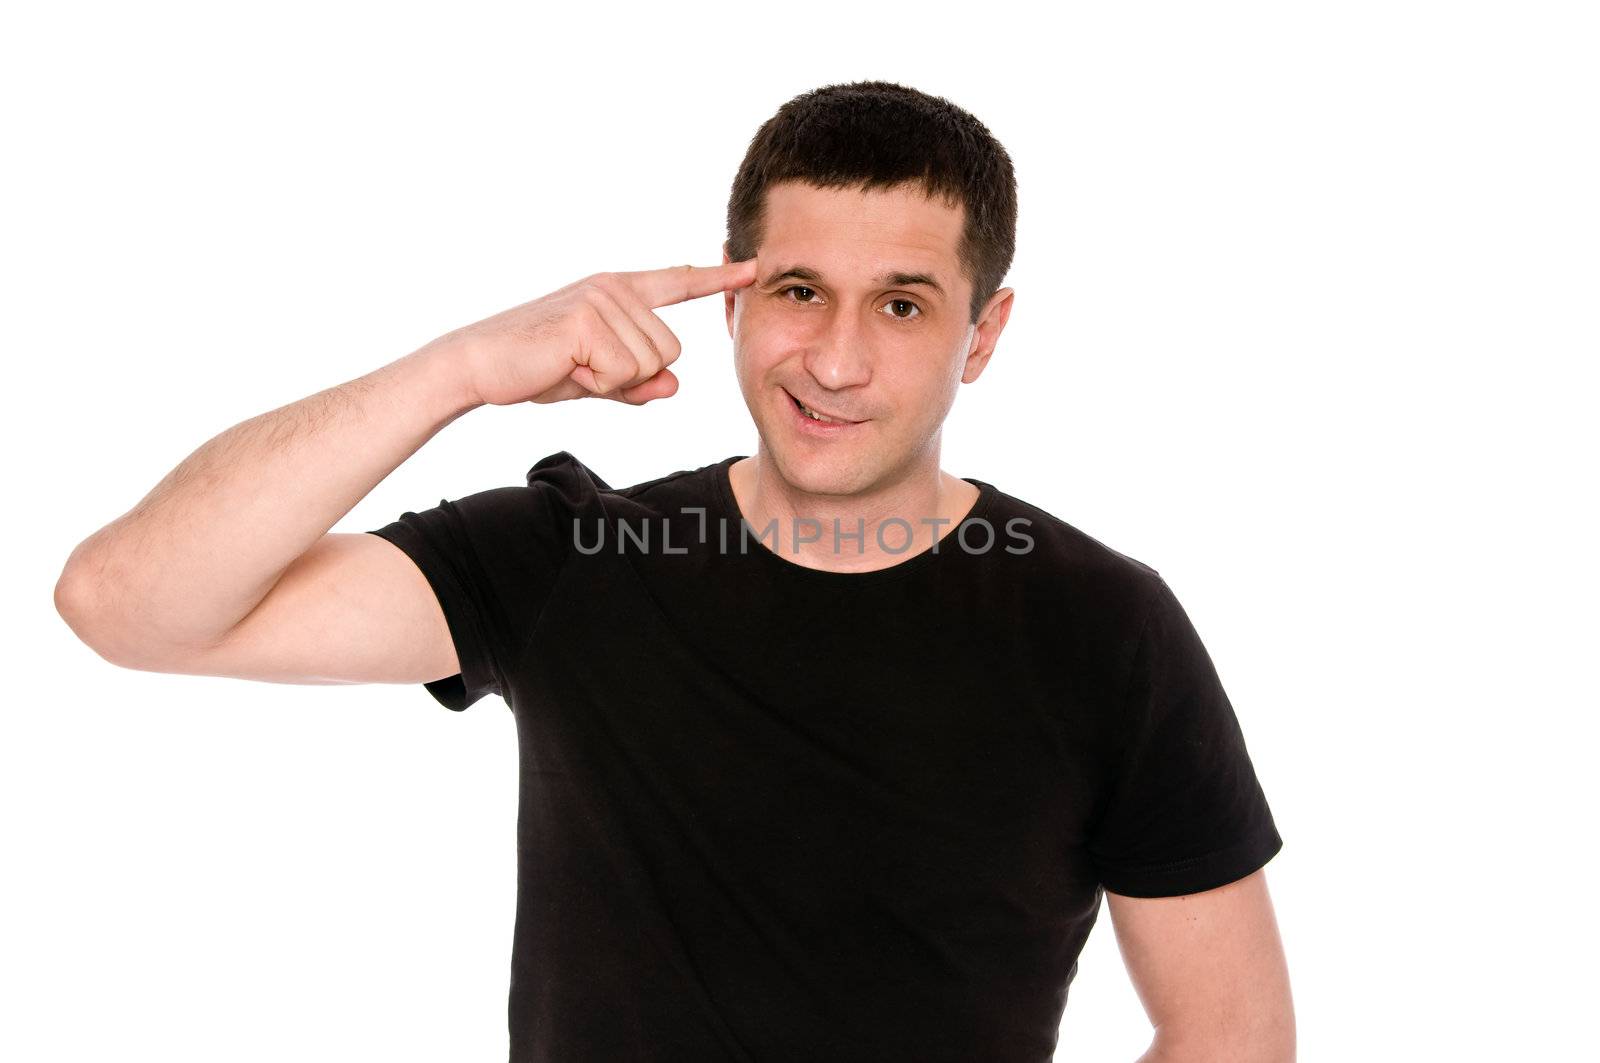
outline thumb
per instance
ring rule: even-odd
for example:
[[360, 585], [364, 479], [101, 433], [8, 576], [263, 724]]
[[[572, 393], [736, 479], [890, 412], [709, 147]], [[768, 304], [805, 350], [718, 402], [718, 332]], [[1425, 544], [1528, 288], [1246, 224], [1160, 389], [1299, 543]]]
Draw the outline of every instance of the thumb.
[[670, 397], [678, 391], [679, 380], [669, 368], [663, 368], [647, 380], [609, 396], [631, 404], [640, 405], [653, 400]]

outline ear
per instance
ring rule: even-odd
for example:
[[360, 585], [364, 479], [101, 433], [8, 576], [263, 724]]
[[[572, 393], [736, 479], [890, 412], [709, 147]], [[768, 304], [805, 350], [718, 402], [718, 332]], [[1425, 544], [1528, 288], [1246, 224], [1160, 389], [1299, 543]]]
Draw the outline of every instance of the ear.
[[[737, 291], [726, 291], [724, 293], [726, 326], [731, 340], [733, 336], [733, 321]], [[724, 265], [729, 264], [731, 260], [728, 251], [728, 246], [726, 241], [723, 245], [722, 261]]]
[[1014, 290], [1010, 288], [1002, 288], [994, 294], [984, 308], [975, 327], [971, 346], [963, 368], [962, 383], [973, 383], [984, 370], [1008, 319], [1013, 304]]

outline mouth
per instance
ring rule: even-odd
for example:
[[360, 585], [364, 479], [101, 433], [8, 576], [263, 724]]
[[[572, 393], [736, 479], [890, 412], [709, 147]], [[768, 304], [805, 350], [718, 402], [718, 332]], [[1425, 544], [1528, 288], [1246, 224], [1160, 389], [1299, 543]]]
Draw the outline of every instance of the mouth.
[[865, 421], [851, 421], [836, 417], [811, 409], [785, 390], [786, 395], [790, 400], [790, 405], [796, 411], [797, 417], [803, 424], [814, 429], [829, 430], [839, 430], [863, 424]]

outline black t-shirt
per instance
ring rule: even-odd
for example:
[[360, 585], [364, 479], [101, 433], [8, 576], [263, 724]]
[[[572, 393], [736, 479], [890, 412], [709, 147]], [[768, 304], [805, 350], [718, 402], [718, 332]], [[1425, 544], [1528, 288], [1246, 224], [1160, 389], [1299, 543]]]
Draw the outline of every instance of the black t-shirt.
[[[414, 559], [438, 596], [459, 656], [461, 674], [425, 684], [439, 703], [459, 711], [494, 693], [513, 711], [519, 743], [518, 888], [509, 1007], [511, 1061], [1040, 1061], [1052, 1058], [1070, 983], [1105, 890], [1142, 897], [1197, 893], [1258, 870], [1282, 845], [1231, 705], [1195, 629], [1159, 572], [981, 480], [974, 509], [936, 545], [884, 569], [854, 574], [811, 569], [779, 553], [740, 517], [724, 461], [615, 490], [565, 450], [537, 462], [522, 485], [487, 489], [373, 530]], [[892, 551], [908, 540], [891, 526], [881, 540]]]

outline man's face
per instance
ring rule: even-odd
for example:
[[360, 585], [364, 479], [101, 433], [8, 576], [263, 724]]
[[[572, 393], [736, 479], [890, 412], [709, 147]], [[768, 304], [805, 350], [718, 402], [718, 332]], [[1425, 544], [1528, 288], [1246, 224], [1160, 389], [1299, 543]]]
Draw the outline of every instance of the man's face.
[[[801, 492], [854, 495], [937, 466], [940, 429], [960, 384], [978, 378], [1010, 311], [1011, 289], [995, 293], [974, 328], [967, 319], [972, 286], [960, 273], [957, 252], [965, 210], [926, 198], [918, 185], [886, 190], [822, 189], [791, 180], [767, 189], [765, 235], [757, 253], [756, 282], [724, 295], [739, 384], [765, 448], [783, 479]], [[819, 424], [800, 410], [797, 401], [819, 414], [854, 423]]]

